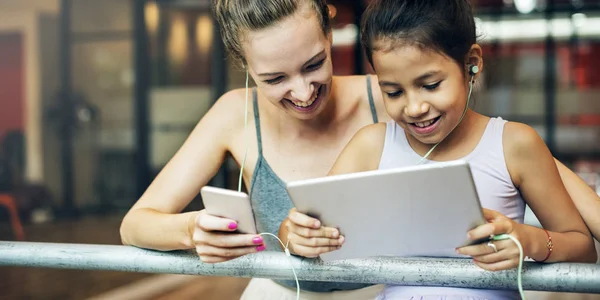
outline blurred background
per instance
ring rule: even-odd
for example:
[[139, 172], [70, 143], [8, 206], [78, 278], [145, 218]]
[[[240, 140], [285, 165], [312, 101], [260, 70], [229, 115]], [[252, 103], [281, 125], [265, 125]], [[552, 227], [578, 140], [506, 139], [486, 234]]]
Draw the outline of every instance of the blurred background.
[[[0, 0], [0, 240], [109, 244], [120, 244], [118, 229], [123, 216], [179, 147], [195, 125], [216, 99], [227, 90], [243, 86], [245, 76], [227, 57], [211, 14], [209, 0]], [[529, 124], [540, 133], [555, 156], [575, 171], [600, 194], [600, 15], [600, 0], [473, 0], [485, 58], [484, 76], [477, 87], [475, 109], [483, 113]], [[117, 292], [152, 285], [166, 288], [143, 299], [235, 299], [247, 283], [245, 279], [213, 278], [110, 272], [0, 267], [0, 299], [120, 299]], [[358, 21], [368, 1], [328, 0], [334, 13], [333, 50], [334, 74], [341, 75], [372, 73], [358, 42]], [[237, 166], [229, 161], [210, 184], [233, 188]], [[202, 201], [194, 201], [186, 210], [202, 209]]]

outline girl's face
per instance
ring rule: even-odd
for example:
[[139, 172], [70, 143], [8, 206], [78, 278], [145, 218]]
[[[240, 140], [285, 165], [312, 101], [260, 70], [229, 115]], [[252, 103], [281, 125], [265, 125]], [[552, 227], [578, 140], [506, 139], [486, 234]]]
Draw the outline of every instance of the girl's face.
[[375, 51], [372, 56], [374, 69], [377, 73], [387, 112], [402, 128], [420, 142], [424, 144], [435, 144], [443, 140], [458, 124], [466, 105], [468, 92], [467, 66], [459, 65], [449, 57], [438, 52], [415, 45], [404, 44], [389, 51]]
[[291, 116], [303, 120], [308, 120], [313, 118], [321, 112], [329, 99], [332, 79], [331, 44], [330, 38], [324, 34], [315, 13], [308, 7], [299, 9], [297, 13], [266, 29], [248, 33], [243, 42], [244, 53], [251, 75], [264, 96], [271, 102]]

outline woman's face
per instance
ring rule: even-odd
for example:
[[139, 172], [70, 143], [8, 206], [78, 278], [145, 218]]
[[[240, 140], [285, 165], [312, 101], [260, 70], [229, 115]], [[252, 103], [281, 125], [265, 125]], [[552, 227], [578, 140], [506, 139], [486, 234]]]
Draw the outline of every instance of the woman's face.
[[250, 73], [262, 93], [268, 100], [291, 116], [303, 120], [308, 120], [313, 118], [321, 112], [329, 99], [332, 79], [331, 46], [331, 39], [324, 34], [314, 11], [309, 7], [304, 8], [300, 7], [295, 14], [266, 29], [250, 32], [245, 35], [242, 45]]

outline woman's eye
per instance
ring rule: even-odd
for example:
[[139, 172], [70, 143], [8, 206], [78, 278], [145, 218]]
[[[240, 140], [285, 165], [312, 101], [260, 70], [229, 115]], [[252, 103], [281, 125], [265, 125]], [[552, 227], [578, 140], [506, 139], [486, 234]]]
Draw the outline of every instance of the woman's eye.
[[278, 83], [282, 81], [284, 77], [280, 76], [278, 77], [277, 77], [273, 79], [265, 80], [264, 82], [268, 84], [273, 85]]
[[324, 59], [314, 64], [308, 66], [307, 69], [309, 71], [313, 71], [318, 69], [323, 65], [325, 60]]

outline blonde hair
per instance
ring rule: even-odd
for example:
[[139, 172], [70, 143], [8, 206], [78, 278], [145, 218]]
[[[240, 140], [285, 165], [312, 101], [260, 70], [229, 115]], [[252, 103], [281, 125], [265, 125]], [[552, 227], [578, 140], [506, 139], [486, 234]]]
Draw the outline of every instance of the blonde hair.
[[301, 8], [304, 3], [310, 3], [311, 7], [315, 13], [325, 35], [329, 34], [331, 29], [330, 24], [328, 7], [325, 0], [214, 0], [213, 7], [213, 11], [216, 19], [220, 26], [223, 41], [226, 48], [234, 58], [243, 64], [247, 64], [242, 50], [243, 34], [248, 32], [266, 28], [297, 12]]

